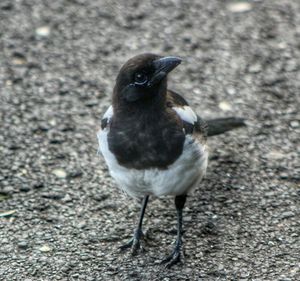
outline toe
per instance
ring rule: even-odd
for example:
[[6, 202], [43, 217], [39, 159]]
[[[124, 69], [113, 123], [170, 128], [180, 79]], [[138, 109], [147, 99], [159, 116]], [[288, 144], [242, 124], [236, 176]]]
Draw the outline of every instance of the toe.
[[119, 247], [120, 252], [121, 251], [124, 251], [132, 247], [133, 243], [133, 240], [135, 239], [132, 239], [130, 240], [125, 244]]
[[175, 252], [169, 260], [169, 261], [165, 263], [165, 267], [169, 269], [170, 268], [174, 265], [181, 261], [181, 260], [180, 256], [181, 258], [180, 252]]
[[164, 264], [166, 268], [170, 268], [174, 265], [181, 261], [181, 250], [174, 250], [171, 255], [168, 256], [162, 260], [161, 264]]
[[141, 248], [140, 241], [136, 239], [134, 239], [132, 245], [131, 249], [131, 253], [133, 256], [137, 255], [139, 251]]

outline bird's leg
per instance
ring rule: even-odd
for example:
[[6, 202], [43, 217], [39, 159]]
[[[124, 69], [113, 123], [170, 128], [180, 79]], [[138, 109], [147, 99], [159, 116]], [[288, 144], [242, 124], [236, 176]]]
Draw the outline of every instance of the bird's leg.
[[140, 242], [140, 240], [144, 235], [142, 231], [142, 225], [143, 219], [145, 212], [146, 207], [148, 202], [149, 196], [150, 195], [146, 195], [143, 200], [142, 205], [141, 211], [140, 213], [138, 225], [134, 232], [132, 239], [124, 245], [120, 247], [120, 249], [121, 251], [131, 248], [132, 255], [136, 255], [138, 251], [141, 247]]
[[184, 206], [186, 201], [187, 195], [181, 195], [175, 197], [175, 204], [177, 212], [177, 237], [175, 242], [175, 246], [171, 254], [165, 258], [162, 262], [162, 263], [166, 264], [166, 267], [169, 268], [180, 261], [182, 254], [182, 243], [183, 245], [182, 238], [183, 231], [182, 224], [182, 214]]

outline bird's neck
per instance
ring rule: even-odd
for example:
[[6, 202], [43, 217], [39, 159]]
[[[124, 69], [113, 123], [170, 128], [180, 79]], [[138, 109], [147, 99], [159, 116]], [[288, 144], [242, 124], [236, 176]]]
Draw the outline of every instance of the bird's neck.
[[149, 116], [152, 118], [161, 114], [159, 113], [163, 113], [166, 107], [166, 93], [159, 93], [154, 96], [150, 98], [146, 99], [142, 99], [134, 102], [128, 102], [124, 100], [114, 100], [113, 105], [114, 111], [114, 115], [117, 117], [124, 118], [128, 116], [137, 116], [142, 118], [143, 116], [145, 117]]

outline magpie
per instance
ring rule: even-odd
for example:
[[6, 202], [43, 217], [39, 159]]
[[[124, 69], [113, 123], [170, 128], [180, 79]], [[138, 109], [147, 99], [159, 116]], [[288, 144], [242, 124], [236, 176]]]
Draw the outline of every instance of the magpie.
[[110, 174], [115, 180], [120, 188], [131, 197], [142, 200], [142, 206], [137, 227], [134, 232], [132, 239], [126, 244], [120, 247], [121, 250], [130, 249], [133, 255], [138, 253], [141, 248], [141, 239], [143, 238], [142, 223], [149, 196], [160, 197], [170, 195], [175, 197], [175, 205], [177, 212], [177, 236], [174, 249], [171, 254], [162, 261], [168, 268], [180, 261], [182, 254], [182, 235], [183, 231], [182, 222], [182, 214], [188, 193], [192, 192], [199, 184], [206, 172], [208, 160], [208, 154], [207, 137], [223, 133], [234, 128], [245, 125], [243, 118], [225, 118], [210, 120], [206, 122], [195, 113], [183, 97], [167, 88], [167, 75], [183, 61], [179, 57], [169, 56], [163, 56], [147, 53], [138, 55], [128, 60], [119, 71], [113, 91], [112, 104], [105, 113], [101, 121], [101, 128], [97, 134], [100, 150], [109, 169]]

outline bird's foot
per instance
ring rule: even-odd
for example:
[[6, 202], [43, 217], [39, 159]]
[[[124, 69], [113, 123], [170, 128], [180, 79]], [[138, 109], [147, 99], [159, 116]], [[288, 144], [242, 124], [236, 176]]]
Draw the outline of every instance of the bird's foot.
[[181, 259], [183, 256], [182, 248], [182, 244], [180, 243], [176, 243], [176, 245], [172, 253], [161, 261], [161, 264], [165, 264], [166, 269], [167, 268], [171, 268], [174, 265], [181, 261]]
[[120, 251], [124, 251], [128, 249], [131, 249], [131, 253], [133, 256], [139, 254], [137, 253], [145, 251], [141, 244], [141, 240], [144, 236], [143, 232], [139, 229], [137, 229], [134, 233], [133, 237], [125, 244], [119, 247]]

